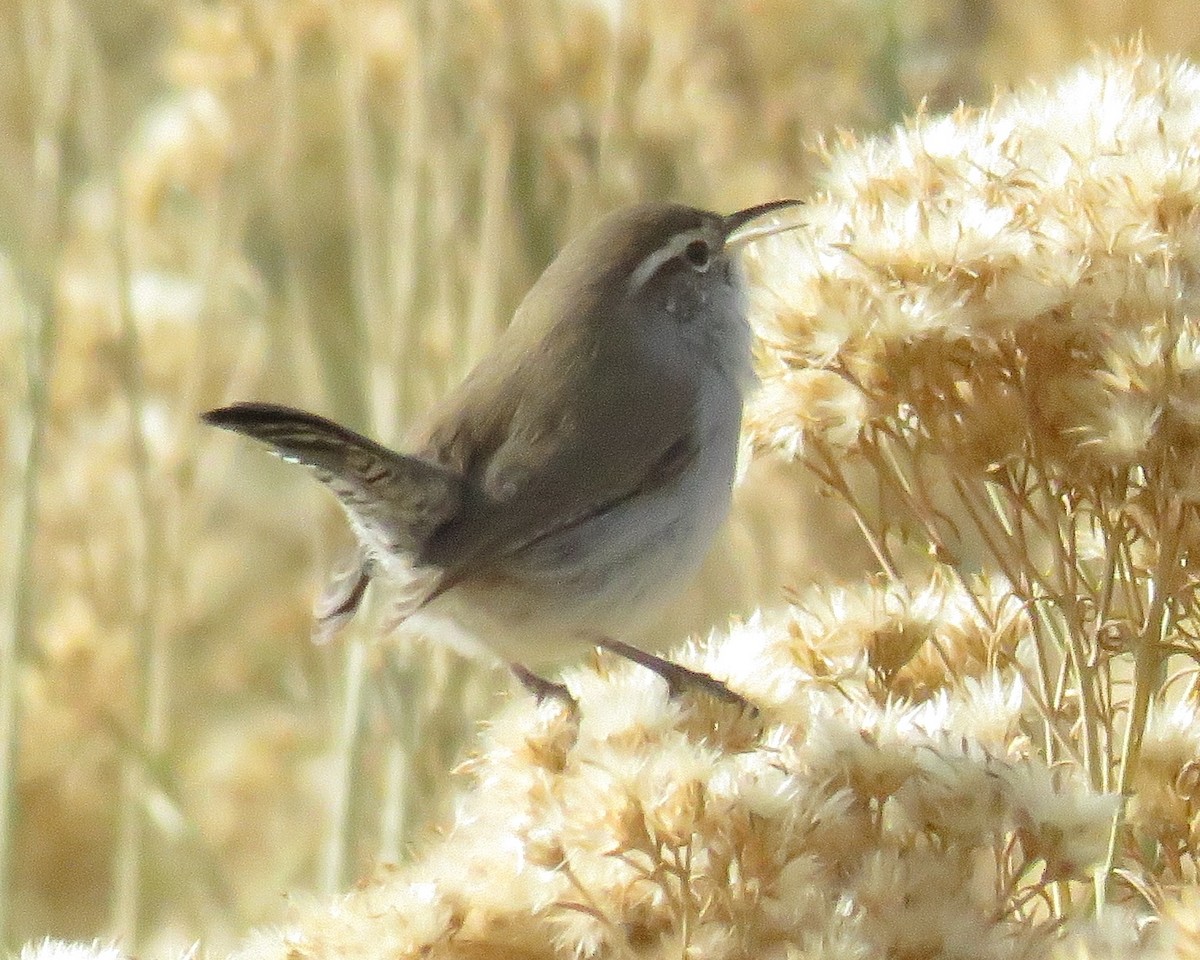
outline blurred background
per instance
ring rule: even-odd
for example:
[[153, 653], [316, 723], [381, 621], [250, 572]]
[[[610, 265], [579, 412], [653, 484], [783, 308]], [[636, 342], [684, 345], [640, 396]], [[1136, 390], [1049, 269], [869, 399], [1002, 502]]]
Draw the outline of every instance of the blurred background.
[[[484, 353], [529, 285], [569, 235], [609, 208], [640, 198], [671, 198], [722, 210], [819, 189], [822, 141], [882, 132], [911, 112], [986, 103], [994, 88], [1051, 76], [1092, 47], [1143, 36], [1150, 51], [1195, 54], [1200, 24], [1190, 0], [875, 0], [671, 0], [243, 0], [11, 0], [0, 5], [0, 818], [0, 949], [37, 937], [119, 936], [130, 953], [228, 947], [252, 925], [281, 917], [287, 898], [335, 892], [381, 864], [401, 862], [446, 815], [476, 728], [511, 692], [508, 678], [400, 636], [381, 646], [379, 617], [366, 616], [328, 647], [309, 643], [312, 598], [351, 545], [333, 500], [301, 472], [197, 423], [200, 411], [234, 399], [268, 399], [314, 409], [391, 443]], [[703, 633], [811, 581], [859, 577], [872, 567], [847, 518], [818, 496], [800, 470], [762, 462], [751, 468], [729, 528], [698, 581], [653, 631], [664, 645]]]

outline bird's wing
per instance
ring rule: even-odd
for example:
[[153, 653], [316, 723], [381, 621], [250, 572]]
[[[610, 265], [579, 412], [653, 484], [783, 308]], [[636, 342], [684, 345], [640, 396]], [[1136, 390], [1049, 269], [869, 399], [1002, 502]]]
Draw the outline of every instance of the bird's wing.
[[[431, 536], [419, 558], [445, 569], [449, 581], [502, 562], [535, 542], [540, 542], [676, 478], [696, 454], [694, 380], [677, 367], [650, 357], [630, 357], [627, 350], [600, 342], [584, 344], [559, 343], [552, 335], [504, 368], [508, 375], [496, 376], [481, 368], [469, 389], [460, 391], [440, 414], [421, 455], [465, 474], [461, 509]], [[589, 351], [586, 368], [567, 360]], [[596, 369], [604, 371], [604, 380], [593, 375]]]

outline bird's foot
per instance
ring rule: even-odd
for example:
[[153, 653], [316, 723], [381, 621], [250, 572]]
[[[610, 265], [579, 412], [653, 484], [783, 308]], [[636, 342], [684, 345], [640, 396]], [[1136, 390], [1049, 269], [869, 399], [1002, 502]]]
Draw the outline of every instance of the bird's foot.
[[554, 699], [564, 704], [570, 712], [578, 711], [578, 703], [564, 684], [546, 679], [519, 663], [511, 662], [509, 666], [511, 671], [525, 689], [535, 697], [540, 705], [548, 699]]
[[693, 670], [609, 637], [594, 637], [595, 643], [602, 648], [651, 670], [662, 678], [667, 684], [669, 696], [674, 699], [684, 692], [690, 690], [702, 692], [722, 702], [736, 705], [746, 711], [757, 715], [757, 708], [743, 696], [734, 691], [723, 682], [705, 673]]

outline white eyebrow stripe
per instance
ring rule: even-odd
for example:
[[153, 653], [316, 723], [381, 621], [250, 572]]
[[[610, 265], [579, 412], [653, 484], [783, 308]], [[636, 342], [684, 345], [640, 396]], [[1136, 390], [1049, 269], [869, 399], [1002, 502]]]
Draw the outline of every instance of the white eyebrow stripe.
[[655, 274], [662, 265], [680, 254], [688, 244], [696, 240], [711, 240], [711, 231], [700, 227], [674, 235], [670, 242], [647, 256], [638, 266], [631, 275], [627, 290], [627, 295], [634, 295]]

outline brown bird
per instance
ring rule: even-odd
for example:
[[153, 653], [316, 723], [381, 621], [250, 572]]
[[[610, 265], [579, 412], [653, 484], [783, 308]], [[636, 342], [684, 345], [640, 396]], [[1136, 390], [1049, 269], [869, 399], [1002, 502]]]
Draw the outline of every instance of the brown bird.
[[361, 567], [321, 609], [319, 632], [327, 634], [355, 613], [370, 578], [383, 581], [397, 598], [401, 617], [413, 617], [460, 649], [501, 659], [538, 695], [567, 693], [530, 670], [597, 645], [639, 662], [664, 676], [672, 693], [696, 686], [724, 699], [745, 702], [720, 682], [631, 646], [619, 638], [692, 576], [729, 508], [744, 397], [754, 383], [745, 278], [735, 258], [737, 244], [768, 231], [734, 235], [752, 220], [798, 202], [784, 199], [724, 216], [681, 205], [654, 202], [618, 210], [570, 242], [530, 289], [496, 347], [435, 410], [404, 453], [397, 453], [323, 417], [274, 404], [242, 403], [207, 412], [206, 422], [259, 439], [284, 459], [306, 465], [339, 498], [362, 548]]

